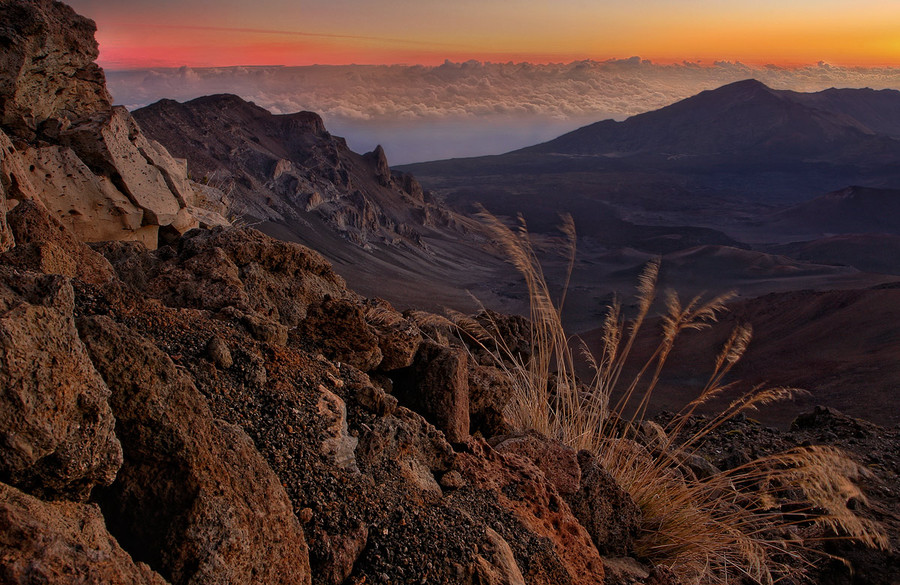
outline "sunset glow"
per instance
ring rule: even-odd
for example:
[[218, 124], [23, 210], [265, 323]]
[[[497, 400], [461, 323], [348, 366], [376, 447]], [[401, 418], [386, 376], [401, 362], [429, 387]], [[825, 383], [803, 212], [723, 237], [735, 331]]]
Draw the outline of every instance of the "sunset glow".
[[660, 62], [732, 60], [748, 63], [790, 65], [825, 61], [850, 66], [900, 66], [900, 3], [870, 0], [853, 3], [830, 0], [779, 2], [770, 0], [742, 3], [701, 0], [679, 3], [651, 0], [630, 3], [522, 0], [515, 2], [461, 0], [454, 3], [346, 0], [294, 2], [276, 0], [207, 2], [203, 1], [143, 3], [107, 0], [76, 0], [71, 3], [77, 11], [97, 21], [102, 65], [110, 69], [155, 66], [297, 65], [365, 63], [437, 64], [449, 60], [560, 62], [584, 59], [599, 60], [637, 55]]

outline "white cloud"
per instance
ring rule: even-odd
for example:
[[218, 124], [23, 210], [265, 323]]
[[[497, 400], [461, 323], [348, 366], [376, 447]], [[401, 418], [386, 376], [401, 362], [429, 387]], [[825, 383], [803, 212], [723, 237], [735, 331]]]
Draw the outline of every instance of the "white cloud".
[[[634, 57], [627, 59], [556, 64], [447, 62], [439, 66], [355, 66], [186, 68], [107, 72], [109, 87], [116, 100], [132, 109], [165, 98], [184, 100], [215, 93], [234, 93], [278, 114], [309, 110], [321, 113], [331, 131], [345, 134], [355, 149], [368, 149], [375, 134], [382, 138], [392, 162], [408, 162], [427, 157], [479, 154], [489, 145], [496, 152], [524, 146], [549, 133], [610, 117], [617, 119], [658, 108], [702, 91], [753, 76], [773, 88], [813, 91], [834, 87], [900, 88], [900, 68], [846, 68], [823, 63], [798, 68], [754, 67], [738, 62], [719, 61], [709, 65], [691, 62], [663, 66]], [[444, 151], [439, 143], [426, 145], [429, 125], [442, 129], [455, 127]], [[493, 127], [503, 136], [486, 142], [485, 135]], [[466, 133], [471, 135], [470, 149], [466, 150]], [[393, 126], [399, 131], [394, 139], [390, 131]], [[432, 139], [440, 142], [440, 131]]]

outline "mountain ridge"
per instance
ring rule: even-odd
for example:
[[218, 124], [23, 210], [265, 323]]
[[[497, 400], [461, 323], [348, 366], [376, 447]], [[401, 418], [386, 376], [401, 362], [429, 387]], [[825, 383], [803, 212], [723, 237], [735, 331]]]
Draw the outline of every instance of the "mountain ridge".
[[697, 155], [725, 155], [748, 154], [758, 149], [774, 154], [804, 158], [814, 157], [833, 150], [843, 142], [854, 142], [854, 150], [877, 151], [883, 144], [883, 139], [872, 145], [867, 143], [882, 131], [872, 128], [850, 114], [854, 100], [846, 97], [852, 94], [856, 101], [867, 100], [864, 104], [855, 103], [857, 111], [871, 110], [866, 118], [871, 123], [881, 120], [893, 134], [900, 126], [900, 114], [886, 120], [888, 109], [900, 109], [900, 92], [872, 94], [864, 90], [832, 90], [825, 96], [772, 89], [757, 80], [749, 79], [703, 92], [661, 109], [633, 116], [621, 122], [604, 121], [581, 128], [545, 143], [517, 151], [527, 153], [603, 154], [621, 156], [640, 154]]

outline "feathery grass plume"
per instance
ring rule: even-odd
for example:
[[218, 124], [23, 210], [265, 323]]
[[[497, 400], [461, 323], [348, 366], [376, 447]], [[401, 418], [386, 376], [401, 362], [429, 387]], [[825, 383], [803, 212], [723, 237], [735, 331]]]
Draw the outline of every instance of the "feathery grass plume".
[[[723, 381], [748, 348], [753, 332], [748, 324], [736, 327], [718, 354], [711, 374], [700, 392], [663, 428], [656, 426], [655, 439], [647, 440], [642, 429], [650, 398], [681, 332], [709, 328], [734, 293], [727, 293], [705, 301], [700, 295], [683, 304], [675, 292], [666, 294], [660, 343], [632, 378], [623, 379], [625, 365], [656, 298], [660, 260], [650, 261], [638, 280], [636, 316], [626, 325], [619, 300], [614, 300], [604, 321], [599, 351], [595, 353], [582, 341], [580, 353], [594, 373], [589, 383], [583, 383], [575, 376], [575, 353], [562, 325], [561, 307], [565, 294], [555, 303], [522, 218], [515, 231], [482, 208], [480, 218], [525, 279], [531, 307], [531, 356], [514, 355], [496, 326], [475, 329], [469, 321], [455, 318], [461, 329], [496, 358], [497, 364], [512, 380], [515, 392], [506, 412], [509, 422], [522, 429], [534, 429], [578, 449], [589, 449], [643, 511], [643, 525], [634, 553], [671, 568], [683, 583], [722, 584], [744, 577], [756, 583], [772, 584], [787, 577], [802, 575], [810, 566], [811, 540], [800, 529], [813, 524], [873, 547], [885, 547], [888, 541], [876, 524], [860, 518], [845, 506], [849, 497], [862, 497], [852, 480], [864, 471], [838, 450], [824, 447], [807, 447], [758, 459], [739, 467], [698, 478], [684, 465], [696, 457], [703, 440], [737, 414], [799, 394], [801, 389], [755, 386], [693, 432], [685, 429], [696, 409], [733, 387]], [[565, 280], [567, 287], [574, 264], [575, 233], [571, 218], [563, 220], [569, 262]], [[786, 516], [779, 508], [790, 491], [803, 494]], [[613, 408], [608, 407], [614, 390], [622, 396]]]

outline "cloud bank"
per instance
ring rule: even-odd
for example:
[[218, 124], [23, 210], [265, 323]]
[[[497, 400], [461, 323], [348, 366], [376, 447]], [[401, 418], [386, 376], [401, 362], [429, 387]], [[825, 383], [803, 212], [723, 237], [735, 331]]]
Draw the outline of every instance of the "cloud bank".
[[620, 119], [664, 106], [704, 90], [752, 77], [778, 90], [817, 91], [833, 87], [870, 87], [874, 89], [900, 89], [900, 68], [848, 68], [821, 63], [811, 66], [791, 68], [773, 66], [753, 67], [736, 62], [657, 64], [635, 57], [621, 60], [575, 62], [562, 64], [447, 62], [439, 66], [364, 66], [250, 67], [151, 69], [107, 72], [108, 84], [116, 101], [133, 109], [167, 97], [181, 101], [216, 93], [234, 93], [278, 114], [310, 109], [322, 115], [330, 132], [345, 136], [355, 150], [368, 150], [382, 143], [393, 163], [498, 153], [546, 140], [585, 124], [607, 118]]

